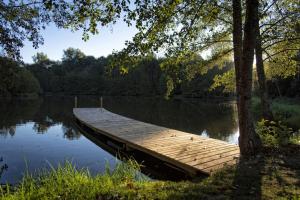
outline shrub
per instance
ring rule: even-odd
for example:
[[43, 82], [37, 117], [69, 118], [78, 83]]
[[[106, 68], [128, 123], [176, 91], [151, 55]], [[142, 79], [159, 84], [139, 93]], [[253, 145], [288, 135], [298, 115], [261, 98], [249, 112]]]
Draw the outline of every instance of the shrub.
[[264, 145], [267, 146], [275, 147], [284, 146], [291, 143], [299, 143], [299, 131], [297, 132], [293, 131], [293, 129], [288, 127], [285, 125], [280, 121], [278, 122], [270, 121], [262, 119], [262, 120], [258, 122], [256, 129], [261, 138]]

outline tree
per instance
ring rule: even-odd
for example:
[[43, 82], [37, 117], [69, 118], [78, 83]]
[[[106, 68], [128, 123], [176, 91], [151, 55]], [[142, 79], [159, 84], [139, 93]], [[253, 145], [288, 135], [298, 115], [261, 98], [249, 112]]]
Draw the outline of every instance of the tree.
[[50, 23], [50, 22], [54, 22], [58, 27], [63, 28], [68, 22], [69, 15], [68, 13], [69, 9], [69, 4], [67, 1], [57, 0], [47, 0], [39, 1], [33, 0], [23, 1], [19, 0], [13, 1], [0, 0], [0, 47], [1, 47], [3, 56], [7, 56], [14, 59], [20, 59], [20, 48], [22, 48], [26, 39], [33, 43], [33, 47], [37, 48], [41, 44], [43, 43], [43, 39], [40, 33], [40, 29], [45, 29], [46, 25]]
[[33, 75], [32, 73], [25, 68], [18, 67], [18, 72], [17, 70], [16, 76], [14, 88], [12, 89], [12, 93], [13, 95], [30, 94], [38, 94], [40, 91], [40, 85], [38, 81]]
[[38, 52], [37, 54], [32, 57], [34, 63], [39, 64], [49, 63], [50, 60], [49, 59], [47, 55], [41, 52], [40, 53]]
[[[297, 7], [297, 3], [293, 0], [285, 1], [270, 0], [268, 1], [263, 1], [260, 6], [258, 15], [255, 21], [256, 39], [255, 49], [256, 61], [256, 68], [259, 85], [259, 88], [261, 100], [263, 115], [264, 119], [273, 120], [273, 115], [271, 111], [268, 96], [268, 92], [266, 84], [266, 78], [264, 65], [264, 61], [269, 61], [275, 59], [279, 56], [275, 54], [271, 56], [268, 51], [273, 47], [279, 44], [283, 45], [280, 53], [288, 52], [293, 54], [291, 55], [295, 55], [297, 51], [293, 48], [299, 39], [299, 36], [295, 33], [294, 28], [299, 23], [297, 19], [298, 17], [297, 11], [295, 8]], [[264, 60], [264, 54], [267, 54], [268, 57]], [[295, 69], [293, 70], [286, 70], [289, 71], [296, 71]], [[287, 63], [283, 63], [281, 64], [286, 65]], [[288, 67], [293, 68], [292, 65]], [[284, 25], [288, 23], [288, 26]], [[280, 49], [280, 48], [276, 47], [276, 49]], [[291, 61], [291, 57], [288, 59]]]
[[259, 85], [259, 89], [262, 107], [262, 114], [264, 119], [269, 120], [274, 120], [272, 112], [270, 106], [269, 97], [267, 88], [266, 83], [266, 78], [263, 60], [263, 55], [262, 42], [260, 32], [259, 18], [255, 19], [255, 31], [256, 39], [255, 48], [256, 68]]
[[11, 95], [11, 92], [15, 84], [14, 80], [16, 79], [16, 71], [18, 66], [17, 63], [9, 59], [2, 57], [0, 57], [0, 96], [4, 96]]
[[233, 28], [234, 48], [235, 54], [234, 58], [236, 71], [237, 83], [237, 101], [239, 121], [239, 130], [240, 134], [239, 139], [239, 144], [242, 155], [252, 155], [258, 152], [261, 146], [261, 142], [258, 135], [255, 131], [253, 122], [251, 116], [250, 109], [251, 99], [252, 77], [253, 66], [254, 52], [256, 41], [256, 30], [254, 29], [256, 21], [258, 17], [258, 9], [259, 5], [258, 0], [246, 0], [246, 13], [244, 27], [242, 30], [241, 0], [233, 0]]
[[36, 94], [40, 92], [40, 87], [39, 83], [32, 73], [25, 68], [24, 67], [20, 67], [19, 63], [7, 58], [0, 57], [0, 96], [22, 95], [23, 94]]
[[69, 48], [65, 50], [64, 49], [62, 61], [76, 61], [85, 57], [85, 54], [79, 49], [71, 48], [71, 47]]

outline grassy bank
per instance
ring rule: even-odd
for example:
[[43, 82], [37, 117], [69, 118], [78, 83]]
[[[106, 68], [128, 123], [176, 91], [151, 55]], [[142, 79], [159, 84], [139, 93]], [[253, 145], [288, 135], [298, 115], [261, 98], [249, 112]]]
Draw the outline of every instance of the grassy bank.
[[[271, 102], [271, 108], [274, 115], [275, 119], [281, 121], [288, 126], [293, 128], [296, 129], [300, 129], [300, 100], [284, 98], [276, 98], [278, 99], [273, 99]], [[260, 99], [257, 97], [253, 97], [252, 100], [252, 111], [257, 117], [261, 116], [261, 108]]]
[[106, 173], [93, 176], [85, 169], [78, 170], [69, 163], [50, 171], [41, 171], [38, 176], [26, 175], [21, 183], [15, 187], [11, 186], [2, 187], [0, 191], [0, 199], [6, 200], [15, 199], [121, 199], [226, 199], [277, 199], [279, 198], [300, 199], [300, 149], [298, 145], [288, 147], [272, 149], [266, 149], [263, 154], [249, 161], [242, 161], [235, 167], [227, 167], [208, 178], [200, 180], [175, 182], [149, 180], [137, 173], [138, 169], [137, 165], [132, 161], [126, 164], [120, 163], [114, 171], [106, 170]]

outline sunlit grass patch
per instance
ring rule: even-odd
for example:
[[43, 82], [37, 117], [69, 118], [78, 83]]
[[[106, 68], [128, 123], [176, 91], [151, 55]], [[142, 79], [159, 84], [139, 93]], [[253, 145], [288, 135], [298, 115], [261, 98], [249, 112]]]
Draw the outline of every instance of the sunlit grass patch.
[[[300, 129], [300, 103], [298, 102], [293, 101], [290, 99], [286, 99], [281, 98], [283, 99], [275, 99], [271, 101], [271, 108], [276, 121], [281, 121], [285, 124], [295, 129]], [[261, 116], [261, 105], [260, 100], [257, 96], [253, 96], [251, 101], [252, 105], [251, 104], [251, 109], [252, 113], [256, 116]]]
[[39, 175], [33, 175], [26, 172], [23, 179], [17, 187], [13, 187], [8, 185], [3, 189], [1, 189], [0, 193], [3, 199], [45, 199], [46, 196], [49, 199], [94, 199], [104, 195], [112, 196], [122, 188], [127, 188], [134, 183], [142, 183], [149, 179], [139, 172], [139, 166], [133, 159], [126, 162], [119, 162], [112, 170], [107, 164], [106, 170], [103, 174], [99, 174], [93, 177], [87, 169], [77, 169], [72, 163], [67, 161], [62, 165], [60, 165], [56, 168], [51, 167], [51, 170], [46, 169], [40, 170], [37, 174]]
[[283, 121], [292, 127], [300, 129], [300, 104], [297, 104], [293, 102], [291, 102], [287, 100], [281, 99], [277, 99], [279, 100], [275, 100], [272, 104], [272, 110], [274, 114], [275, 118], [276, 118]]

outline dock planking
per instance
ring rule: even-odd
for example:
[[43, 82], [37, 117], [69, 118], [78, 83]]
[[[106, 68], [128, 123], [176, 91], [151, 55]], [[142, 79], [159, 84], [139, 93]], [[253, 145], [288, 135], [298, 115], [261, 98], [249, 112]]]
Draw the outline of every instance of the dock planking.
[[227, 165], [235, 165], [240, 155], [239, 147], [237, 145], [216, 139], [208, 138], [193, 134], [172, 129], [151, 124], [139, 121], [113, 113], [103, 108], [74, 108], [73, 111], [75, 117], [81, 123], [99, 133], [124, 144], [128, 149], [136, 149], [159, 159], [169, 164], [193, 174], [201, 173], [210, 174]]

